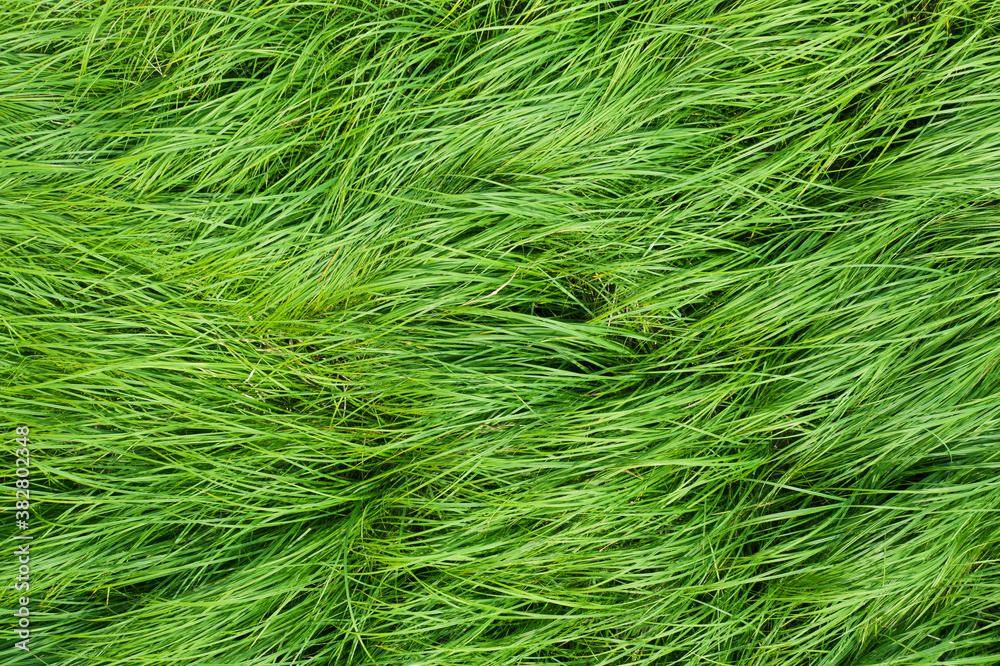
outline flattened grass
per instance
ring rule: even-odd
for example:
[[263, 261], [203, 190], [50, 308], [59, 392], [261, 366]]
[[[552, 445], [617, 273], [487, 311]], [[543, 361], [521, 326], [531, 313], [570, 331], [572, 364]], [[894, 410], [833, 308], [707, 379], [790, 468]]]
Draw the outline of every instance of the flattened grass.
[[33, 430], [32, 655], [3, 647], [5, 663], [94, 664], [739, 664], [994, 664], [1000, 661], [1000, 371], [1000, 5], [989, 2], [690, 2], [476, 3], [252, 2], [13, 2], [2, 22], [5, 47], [0, 55], [0, 376], [6, 421]]

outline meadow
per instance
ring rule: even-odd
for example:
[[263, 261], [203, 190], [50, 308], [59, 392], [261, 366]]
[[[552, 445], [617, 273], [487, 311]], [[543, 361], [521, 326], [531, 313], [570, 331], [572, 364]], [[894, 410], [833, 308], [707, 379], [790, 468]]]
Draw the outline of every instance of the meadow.
[[2, 663], [80, 666], [362, 666], [864, 666], [1000, 664], [1000, 3], [995, 0], [642, 0], [614, 2], [415, 0], [5, 0], [0, 18], [0, 414], [5, 434], [3, 532], [15, 533], [15, 427], [30, 427], [31, 651], [16, 648], [15, 542], [3, 537]]

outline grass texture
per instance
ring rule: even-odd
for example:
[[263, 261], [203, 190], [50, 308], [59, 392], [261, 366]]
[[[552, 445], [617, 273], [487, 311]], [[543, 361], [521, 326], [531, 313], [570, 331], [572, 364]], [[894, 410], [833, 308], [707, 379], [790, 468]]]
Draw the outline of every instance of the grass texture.
[[[29, 425], [32, 439], [31, 653], [13, 649], [16, 594], [4, 583], [3, 664], [95, 665], [639, 666], [644, 665], [818, 666], [1000, 663], [1000, 2], [795, 0], [578, 2], [245, 0], [5, 0], [0, 25], [0, 395], [7, 447], [4, 531], [13, 530], [14, 426]], [[2, 576], [14, 579], [13, 542], [5, 539]]]

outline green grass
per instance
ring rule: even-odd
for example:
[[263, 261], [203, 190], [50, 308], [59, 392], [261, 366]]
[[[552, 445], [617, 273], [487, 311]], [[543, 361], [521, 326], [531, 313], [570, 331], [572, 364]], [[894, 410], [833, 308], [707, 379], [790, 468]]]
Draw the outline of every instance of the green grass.
[[[14, 426], [31, 427], [31, 655], [14, 649], [17, 594], [4, 582], [3, 664], [128, 665], [647, 665], [818, 666], [1000, 663], [1000, 2], [835, 1], [475, 2], [6, 0], [0, 20], [0, 410], [6, 435], [4, 531], [14, 531]], [[5, 539], [2, 578], [16, 575], [14, 542]]]

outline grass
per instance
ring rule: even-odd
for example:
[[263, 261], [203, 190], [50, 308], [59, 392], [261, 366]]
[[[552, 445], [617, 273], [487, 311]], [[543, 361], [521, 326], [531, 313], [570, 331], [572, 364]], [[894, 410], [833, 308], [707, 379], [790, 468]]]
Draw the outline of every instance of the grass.
[[[0, 21], [0, 403], [9, 436], [11, 491], [15, 425], [32, 428], [31, 654], [16, 649], [12, 620], [2, 648], [4, 664], [129, 665], [767, 665], [998, 664], [1000, 653], [1000, 5], [996, 2], [751, 1], [475, 2], [10, 0]], [[17, 595], [7, 586], [0, 600], [12, 613]], [[13, 526], [13, 492], [2, 509]]]

